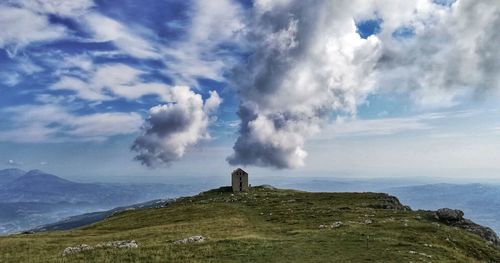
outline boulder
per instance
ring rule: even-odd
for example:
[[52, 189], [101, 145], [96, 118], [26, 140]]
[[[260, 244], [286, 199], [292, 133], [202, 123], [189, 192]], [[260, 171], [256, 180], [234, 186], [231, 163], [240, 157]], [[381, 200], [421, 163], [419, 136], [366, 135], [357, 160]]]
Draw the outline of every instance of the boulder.
[[460, 210], [447, 208], [441, 208], [436, 211], [436, 215], [438, 219], [438, 220], [442, 221], [457, 222], [463, 220], [464, 213]]

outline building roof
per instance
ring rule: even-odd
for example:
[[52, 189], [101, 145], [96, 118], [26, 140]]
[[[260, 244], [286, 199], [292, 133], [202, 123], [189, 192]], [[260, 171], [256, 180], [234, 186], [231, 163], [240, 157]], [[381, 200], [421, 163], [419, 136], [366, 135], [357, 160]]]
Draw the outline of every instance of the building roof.
[[240, 168], [238, 168], [231, 173], [233, 174], [237, 172], [241, 172], [240, 171], [247, 175], [248, 175], [248, 173], [242, 169]]

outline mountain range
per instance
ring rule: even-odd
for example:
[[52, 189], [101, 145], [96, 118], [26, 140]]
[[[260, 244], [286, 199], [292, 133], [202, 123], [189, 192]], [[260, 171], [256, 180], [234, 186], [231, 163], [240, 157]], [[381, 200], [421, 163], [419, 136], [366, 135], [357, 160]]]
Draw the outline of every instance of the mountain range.
[[86, 213], [109, 210], [113, 208], [156, 199], [174, 197], [191, 192], [191, 187], [183, 185], [149, 184], [118, 184], [84, 183], [74, 182], [39, 170], [25, 171], [17, 169], [0, 170], [0, 234], [6, 234], [21, 231], [57, 221], [68, 217]]

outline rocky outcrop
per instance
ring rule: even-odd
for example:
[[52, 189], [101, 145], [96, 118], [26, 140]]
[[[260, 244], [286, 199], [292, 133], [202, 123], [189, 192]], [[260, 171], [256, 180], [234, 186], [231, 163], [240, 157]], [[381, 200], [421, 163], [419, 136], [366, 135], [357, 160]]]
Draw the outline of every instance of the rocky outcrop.
[[441, 208], [443, 209], [438, 209], [435, 213], [436, 219], [448, 225], [460, 228], [475, 234], [479, 236], [484, 239], [490, 243], [500, 247], [500, 240], [495, 231], [488, 227], [482, 226], [473, 222], [473, 221], [464, 218], [464, 212], [460, 210], [445, 208]]
[[194, 235], [196, 236], [192, 236], [182, 239], [172, 242], [175, 244], [180, 244], [197, 243], [201, 243], [205, 241], [205, 237], [204, 237], [200, 235]]
[[454, 209], [445, 208], [441, 208], [436, 211], [436, 215], [437, 217], [440, 221], [453, 222], [457, 222], [463, 220], [464, 213], [460, 210]]
[[386, 194], [379, 194], [381, 195], [377, 201], [377, 203], [371, 204], [370, 204], [366, 207], [377, 209], [385, 209], [396, 210], [411, 211], [411, 208], [408, 206], [402, 205], [398, 198], [397, 197]]

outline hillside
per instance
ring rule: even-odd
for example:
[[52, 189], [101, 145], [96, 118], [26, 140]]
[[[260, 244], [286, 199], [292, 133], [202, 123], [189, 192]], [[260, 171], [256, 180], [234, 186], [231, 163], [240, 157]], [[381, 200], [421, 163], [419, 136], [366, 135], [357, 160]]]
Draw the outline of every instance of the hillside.
[[[411, 211], [395, 198], [385, 194], [369, 193], [313, 193], [290, 190], [278, 190], [260, 186], [247, 193], [234, 194], [224, 188], [208, 191], [196, 196], [181, 198], [174, 202], [154, 208], [125, 211], [114, 215], [103, 221], [77, 230], [19, 235], [0, 238], [0, 262], [500, 262], [500, 250], [480, 237], [457, 227], [452, 227], [437, 220], [431, 211]], [[61, 256], [65, 248], [85, 244], [92, 246], [118, 240], [135, 240], [139, 247], [122, 249], [103, 246], [82, 252]], [[205, 238], [205, 242], [184, 244], [174, 241], [199, 234]]]

